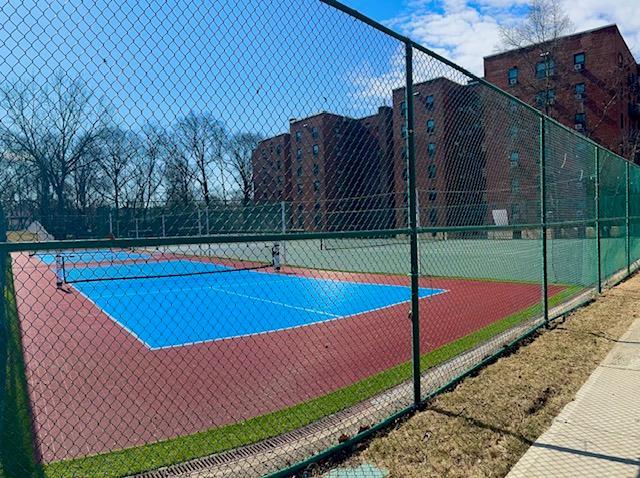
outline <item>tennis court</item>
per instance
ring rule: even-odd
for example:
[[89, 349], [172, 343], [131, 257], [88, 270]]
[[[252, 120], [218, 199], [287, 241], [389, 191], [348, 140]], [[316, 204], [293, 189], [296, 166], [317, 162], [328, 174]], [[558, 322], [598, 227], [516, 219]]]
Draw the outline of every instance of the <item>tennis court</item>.
[[[163, 348], [269, 332], [345, 318], [407, 302], [410, 298], [410, 290], [405, 286], [332, 280], [275, 272], [269, 264], [250, 266], [241, 263], [236, 267], [211, 260], [185, 259], [172, 255], [103, 250], [91, 250], [63, 254], [65, 283], [70, 284], [118, 324], [151, 349]], [[446, 292], [441, 289], [421, 288], [418, 295], [422, 298]], [[55, 255], [45, 254], [37, 256], [46, 264], [55, 264]]]
[[[387, 384], [407, 380], [401, 367], [411, 359], [411, 322], [408, 318], [410, 294], [409, 278], [403, 270], [405, 246], [324, 250], [305, 240], [286, 243], [287, 264], [277, 273], [269, 259], [272, 243], [198, 246], [177, 246], [135, 250], [100, 250], [66, 251], [62, 260], [66, 285], [57, 289], [56, 254], [15, 254], [12, 259], [17, 307], [22, 330], [27, 380], [31, 391], [35, 428], [44, 462], [72, 459], [225, 427], [291, 407], [351, 387], [364, 380], [374, 380], [341, 395], [356, 403]], [[463, 350], [469, 335], [505, 320], [521, 320], [522, 312], [540, 304], [539, 283], [424, 276], [420, 279], [421, 345], [424, 354], [460, 340]], [[332, 265], [347, 253], [354, 270], [342, 272]], [[340, 409], [342, 400], [328, 399], [327, 412]], [[564, 291], [564, 286], [550, 286], [551, 295]], [[62, 363], [73, 364], [72, 368], [58, 366]], [[386, 374], [380, 383], [374, 378]]]

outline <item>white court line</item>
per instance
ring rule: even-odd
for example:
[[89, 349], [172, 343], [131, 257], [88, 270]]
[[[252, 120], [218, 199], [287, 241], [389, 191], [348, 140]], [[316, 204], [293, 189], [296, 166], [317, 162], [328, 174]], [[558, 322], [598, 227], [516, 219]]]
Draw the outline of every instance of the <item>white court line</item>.
[[[313, 325], [328, 323], [334, 321], [357, 316], [363, 314], [378, 311], [410, 302], [410, 299], [398, 302], [379, 307], [342, 316], [338, 316], [328, 319], [285, 327], [250, 333], [212, 339], [206, 339], [174, 345], [155, 347], [150, 347], [151, 351], [175, 348], [213, 342], [243, 338], [260, 335], [264, 335], [275, 332], [286, 331]], [[427, 299], [431, 297], [449, 292], [448, 290], [442, 289], [429, 289], [432, 291], [437, 291], [419, 299]]]
[[106, 311], [86, 294], [75, 287], [72, 288], [81, 295], [89, 302], [97, 308], [101, 312], [118, 325], [123, 328], [126, 332], [130, 334], [138, 341], [148, 349], [153, 350], [152, 346], [143, 340], [132, 330], [123, 324], [118, 320]]

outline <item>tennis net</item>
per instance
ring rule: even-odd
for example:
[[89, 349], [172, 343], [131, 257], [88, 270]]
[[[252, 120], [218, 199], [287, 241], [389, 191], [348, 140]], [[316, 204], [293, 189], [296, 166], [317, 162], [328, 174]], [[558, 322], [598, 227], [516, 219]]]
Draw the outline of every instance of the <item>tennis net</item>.
[[202, 245], [178, 252], [157, 248], [152, 250], [136, 249], [80, 250], [39, 254], [35, 256], [54, 270], [58, 288], [64, 284], [111, 281], [158, 279], [198, 276], [273, 268], [278, 271], [281, 265], [279, 247], [277, 243], [271, 247], [270, 257], [264, 254], [251, 260], [231, 257], [231, 254], [215, 254], [220, 248], [210, 248]]

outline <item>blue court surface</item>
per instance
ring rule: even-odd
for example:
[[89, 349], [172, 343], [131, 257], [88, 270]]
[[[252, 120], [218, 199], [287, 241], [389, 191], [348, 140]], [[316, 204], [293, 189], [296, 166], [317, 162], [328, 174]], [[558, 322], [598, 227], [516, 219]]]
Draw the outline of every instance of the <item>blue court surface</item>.
[[[402, 286], [362, 283], [306, 277], [276, 273], [269, 268], [262, 271], [236, 270], [218, 264], [184, 260], [175, 261], [108, 264], [100, 267], [88, 266], [67, 269], [67, 278], [75, 288], [151, 349], [180, 346], [195, 343], [274, 331], [342, 318], [410, 301], [410, 288]], [[439, 289], [421, 288], [420, 298], [446, 292]], [[149, 278], [153, 276], [205, 272], [226, 272], [201, 275]], [[143, 279], [116, 280], [116, 278], [147, 276]], [[81, 282], [81, 280], [104, 279], [96, 282]]]

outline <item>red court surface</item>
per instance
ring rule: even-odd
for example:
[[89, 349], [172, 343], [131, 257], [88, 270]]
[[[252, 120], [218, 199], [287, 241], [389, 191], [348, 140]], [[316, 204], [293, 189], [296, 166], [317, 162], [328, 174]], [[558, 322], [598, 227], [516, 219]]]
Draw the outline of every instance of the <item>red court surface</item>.
[[[54, 272], [38, 260], [16, 253], [13, 257], [14, 278], [22, 333], [27, 376], [35, 423], [35, 429], [42, 461], [49, 462], [115, 450], [196, 432], [262, 415], [327, 393], [409, 360], [411, 355], [411, 324], [408, 318], [409, 302], [341, 319], [274, 332], [151, 351], [71, 287], [69, 294], [56, 290]], [[434, 349], [538, 302], [541, 290], [539, 285], [491, 282], [456, 279], [422, 279], [420, 286], [447, 289], [447, 293], [421, 299], [421, 343], [423, 352]], [[400, 276], [289, 269], [285, 273], [344, 280], [408, 286], [408, 277]], [[561, 291], [560, 287], [550, 287], [551, 295]]]

